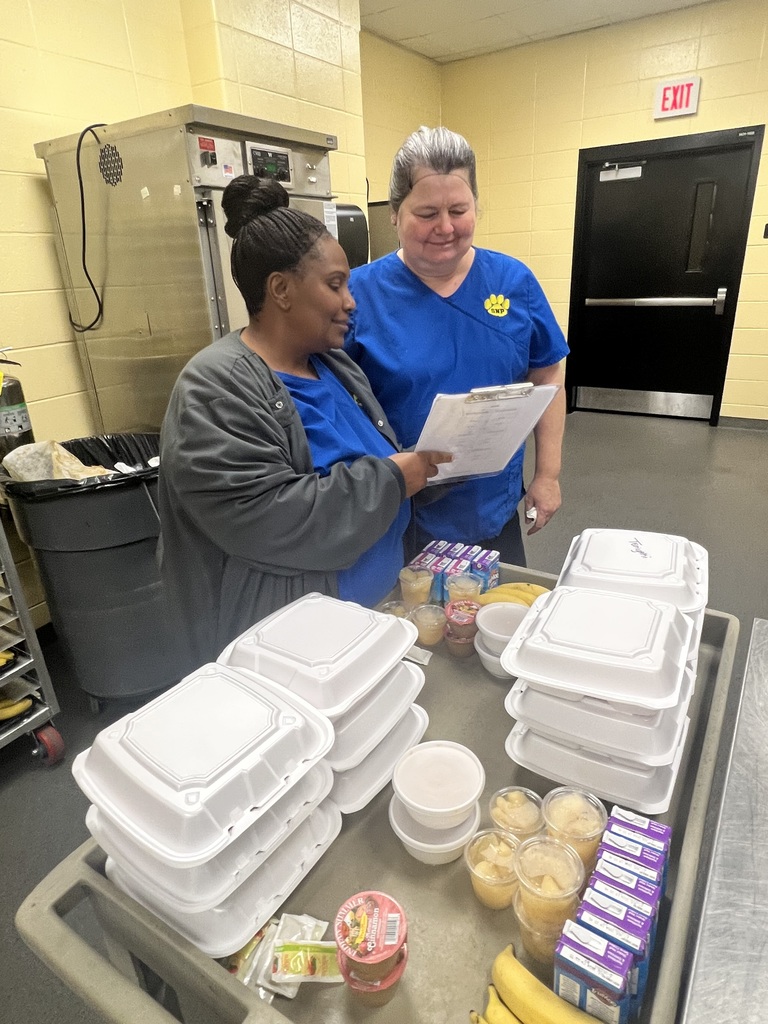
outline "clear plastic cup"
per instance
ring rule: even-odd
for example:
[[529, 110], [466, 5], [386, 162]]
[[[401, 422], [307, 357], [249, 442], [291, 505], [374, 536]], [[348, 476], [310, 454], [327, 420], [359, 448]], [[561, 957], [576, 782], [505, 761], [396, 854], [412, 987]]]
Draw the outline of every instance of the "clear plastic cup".
[[409, 611], [420, 605], [429, 603], [433, 579], [433, 573], [427, 568], [406, 566], [400, 571], [399, 576], [403, 603]]
[[406, 618], [408, 616], [409, 612], [402, 600], [395, 600], [384, 603], [378, 610], [382, 613], [402, 618]]
[[481, 594], [482, 582], [480, 578], [468, 573], [460, 573], [452, 575], [448, 575], [445, 580], [445, 585], [449, 602], [453, 602], [463, 600], [472, 600]]
[[431, 604], [424, 604], [416, 607], [409, 613], [408, 618], [418, 628], [418, 642], [424, 646], [434, 646], [441, 642], [446, 624], [445, 612], [442, 606]]
[[542, 811], [545, 821], [547, 834], [566, 843], [574, 849], [584, 864], [586, 878], [591, 873], [595, 866], [597, 850], [607, 823], [607, 812], [601, 800], [592, 793], [571, 787], [559, 787], [547, 793], [542, 803]]
[[475, 834], [465, 847], [464, 857], [475, 895], [480, 902], [492, 909], [505, 909], [511, 906], [518, 888], [518, 883], [515, 868], [515, 855], [518, 845], [516, 838], [500, 829], [486, 829]]
[[533, 930], [547, 932], [564, 923], [577, 909], [585, 876], [583, 863], [574, 850], [561, 840], [542, 834], [526, 840], [518, 846], [514, 860], [521, 896], [521, 906]]
[[512, 786], [498, 790], [491, 798], [489, 805], [490, 816], [497, 826], [515, 835], [521, 842], [543, 831], [545, 824], [541, 809], [542, 799], [537, 793], [524, 787]]
[[535, 926], [524, 911], [521, 893], [519, 889], [515, 896], [513, 906], [523, 947], [526, 953], [537, 962], [552, 967], [554, 963], [555, 952], [562, 933], [562, 925], [558, 924], [548, 928], [541, 925]]

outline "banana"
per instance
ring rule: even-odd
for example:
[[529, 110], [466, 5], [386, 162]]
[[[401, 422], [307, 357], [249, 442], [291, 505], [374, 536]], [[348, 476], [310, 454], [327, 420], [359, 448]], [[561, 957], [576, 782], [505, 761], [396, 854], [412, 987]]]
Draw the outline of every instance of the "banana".
[[488, 1024], [521, 1024], [519, 1018], [513, 1014], [502, 1001], [495, 987], [491, 984], [488, 988], [488, 1000], [485, 1012], [485, 1019]]
[[550, 592], [545, 588], [535, 584], [518, 582], [502, 584], [492, 588], [474, 600], [482, 605], [499, 601], [510, 601], [530, 607], [540, 594]]
[[475, 1011], [470, 1011], [469, 1016], [470, 1020], [470, 1024], [488, 1024], [487, 1019], [482, 1016]]
[[537, 597], [550, 592], [548, 588], [532, 583], [524, 583], [523, 582], [515, 584], [521, 591], [533, 594]]
[[9, 719], [17, 716], [27, 711], [32, 706], [33, 702], [31, 698], [27, 697], [9, 704], [3, 703], [6, 706], [0, 707], [0, 721]]
[[595, 1024], [595, 1019], [562, 999], [524, 967], [515, 956], [513, 947], [509, 944], [494, 960], [492, 975], [494, 985], [504, 1003], [519, 1019], [522, 1024]]

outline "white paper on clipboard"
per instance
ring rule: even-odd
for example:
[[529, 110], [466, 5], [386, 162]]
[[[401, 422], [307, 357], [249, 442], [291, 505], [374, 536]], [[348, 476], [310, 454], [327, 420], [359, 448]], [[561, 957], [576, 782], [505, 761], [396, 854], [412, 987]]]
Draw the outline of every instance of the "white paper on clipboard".
[[414, 450], [434, 450], [452, 452], [454, 461], [438, 466], [438, 475], [428, 480], [428, 485], [454, 480], [493, 475], [503, 470], [526, 439], [557, 393], [561, 385], [551, 384], [535, 386], [529, 382], [474, 390], [464, 394], [437, 394]]

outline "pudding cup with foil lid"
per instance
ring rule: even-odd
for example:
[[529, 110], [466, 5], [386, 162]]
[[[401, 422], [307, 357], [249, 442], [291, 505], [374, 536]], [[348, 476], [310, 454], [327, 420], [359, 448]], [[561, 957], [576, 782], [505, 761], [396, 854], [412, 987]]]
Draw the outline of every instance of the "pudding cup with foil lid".
[[341, 973], [347, 987], [362, 1004], [372, 1007], [382, 1006], [389, 1002], [394, 995], [407, 965], [408, 950], [406, 942], [401, 948], [397, 956], [397, 961], [393, 969], [382, 979], [378, 981], [367, 982], [360, 979], [358, 972], [358, 965], [352, 965], [339, 954], [339, 964]]
[[378, 891], [363, 891], [349, 898], [339, 909], [334, 920], [334, 937], [339, 950], [339, 960], [342, 968], [354, 974], [356, 980], [363, 983], [380, 981], [391, 973], [400, 961], [401, 950], [407, 938], [407, 920], [403, 909], [393, 897]]

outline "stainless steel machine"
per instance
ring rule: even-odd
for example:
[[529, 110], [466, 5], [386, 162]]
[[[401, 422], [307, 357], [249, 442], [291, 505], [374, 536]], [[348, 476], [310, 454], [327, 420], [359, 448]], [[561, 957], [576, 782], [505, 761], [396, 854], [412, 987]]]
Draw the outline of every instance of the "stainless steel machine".
[[328, 152], [337, 148], [337, 137], [195, 105], [188, 105], [115, 124], [89, 126], [79, 134], [38, 143], [34, 152], [44, 160], [52, 194], [56, 241], [73, 325], [100, 432], [158, 431], [173, 383], [190, 356], [213, 339], [246, 324], [248, 315], [228, 269], [231, 241], [225, 233], [220, 197], [228, 182], [243, 172], [280, 181], [291, 195], [290, 204], [321, 219], [346, 248], [353, 266], [368, 259], [367, 221], [357, 207], [336, 205], [332, 200]]

